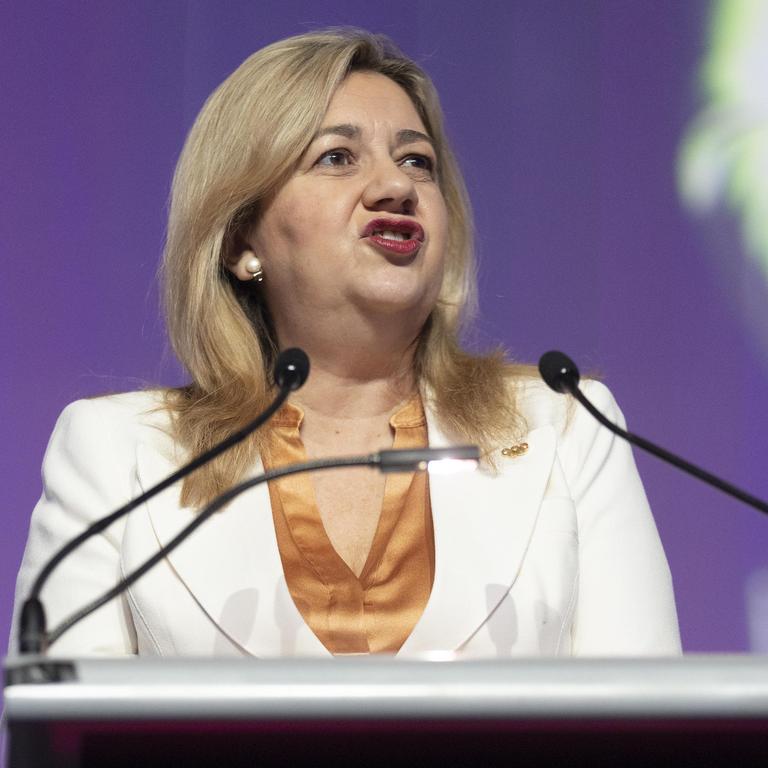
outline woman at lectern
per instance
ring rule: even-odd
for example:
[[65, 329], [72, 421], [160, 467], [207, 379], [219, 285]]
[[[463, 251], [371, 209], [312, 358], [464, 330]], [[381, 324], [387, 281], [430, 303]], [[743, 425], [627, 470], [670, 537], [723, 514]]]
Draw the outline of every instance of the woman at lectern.
[[[270, 371], [278, 349], [302, 347], [313, 362], [310, 377], [263, 430], [93, 538], [61, 565], [42, 593], [51, 627], [153, 554], [218, 494], [246, 476], [308, 457], [359, 454], [390, 447], [476, 443], [482, 448], [484, 471], [470, 475], [380, 474], [361, 468], [294, 476], [241, 495], [123, 595], [75, 626], [50, 648], [57, 655], [107, 654], [304, 656], [452, 651], [462, 658], [532, 655], [678, 654], [679, 638], [669, 570], [630, 450], [564, 397], [550, 392], [530, 368], [510, 364], [498, 353], [477, 356], [462, 350], [458, 338], [475, 293], [470, 213], [460, 172], [448, 146], [437, 96], [427, 75], [384, 38], [357, 31], [327, 31], [286, 39], [251, 55], [209, 98], [190, 132], [174, 180], [163, 275], [170, 338], [191, 379], [183, 389], [136, 392], [77, 402], [64, 409], [44, 460], [44, 495], [35, 510], [17, 590], [18, 604], [47, 557], [91, 522], [137, 495], [253, 418], [273, 397]], [[587, 381], [587, 394], [611, 419], [622, 418], [605, 386]]]

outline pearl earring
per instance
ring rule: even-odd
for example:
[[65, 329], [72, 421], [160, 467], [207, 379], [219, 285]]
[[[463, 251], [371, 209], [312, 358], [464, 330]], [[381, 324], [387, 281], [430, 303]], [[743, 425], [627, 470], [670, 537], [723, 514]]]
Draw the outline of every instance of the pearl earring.
[[263, 280], [264, 273], [262, 265], [260, 261], [253, 252], [245, 252], [243, 255], [244, 258], [248, 256], [247, 260], [244, 265], [245, 271], [251, 275], [252, 280], [258, 282], [262, 282]]

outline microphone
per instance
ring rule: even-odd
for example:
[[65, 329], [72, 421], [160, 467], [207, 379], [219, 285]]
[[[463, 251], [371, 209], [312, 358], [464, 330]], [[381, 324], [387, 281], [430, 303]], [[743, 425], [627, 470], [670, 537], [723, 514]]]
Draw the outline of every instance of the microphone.
[[273, 376], [279, 390], [272, 403], [253, 420], [218, 444], [203, 453], [142, 494], [110, 514], [98, 520], [61, 548], [44, 566], [34, 581], [28, 597], [22, 605], [19, 620], [19, 649], [21, 653], [39, 653], [43, 652], [46, 635], [46, 619], [43, 605], [39, 597], [43, 587], [53, 571], [66, 557], [88, 539], [104, 530], [116, 521], [170, 486], [242, 441], [271, 418], [282, 405], [290, 393], [301, 387], [308, 377], [310, 365], [308, 356], [300, 348], [289, 348], [279, 353], [273, 369]]
[[595, 418], [613, 433], [645, 451], [764, 513], [768, 515], [768, 503], [746, 492], [732, 484], [672, 453], [646, 439], [624, 429], [613, 423], [590, 402], [579, 388], [580, 375], [576, 364], [564, 353], [552, 350], [541, 356], [539, 363], [539, 371], [546, 384], [556, 392], [570, 394]]
[[561, 393], [572, 393], [579, 387], [580, 375], [575, 363], [563, 353], [556, 351], [549, 351], [540, 358], [539, 365], [539, 371], [546, 384], [555, 391]]
[[290, 348], [280, 352], [274, 367], [274, 380], [280, 390], [286, 389], [293, 392], [303, 386], [309, 376], [310, 363], [307, 355], [301, 348]]
[[63, 621], [47, 635], [47, 645], [52, 644], [74, 625], [127, 589], [178, 546], [205, 521], [243, 492], [257, 485], [294, 474], [330, 469], [360, 466], [377, 468], [383, 473], [425, 471], [437, 463], [453, 470], [459, 464], [474, 469], [481, 459], [477, 445], [434, 448], [384, 450], [369, 455], [321, 459], [298, 463], [274, 469], [239, 483], [226, 491], [201, 510], [188, 525], [142, 564], [103, 594]]

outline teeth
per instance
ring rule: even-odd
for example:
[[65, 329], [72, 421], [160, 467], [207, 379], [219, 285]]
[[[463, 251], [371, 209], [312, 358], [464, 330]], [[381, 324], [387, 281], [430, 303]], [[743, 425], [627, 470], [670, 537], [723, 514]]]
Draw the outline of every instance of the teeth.
[[405, 241], [404, 240], [410, 239], [409, 233], [403, 232], [398, 232], [387, 230], [381, 231], [377, 230], [372, 233], [381, 237], [384, 239]]

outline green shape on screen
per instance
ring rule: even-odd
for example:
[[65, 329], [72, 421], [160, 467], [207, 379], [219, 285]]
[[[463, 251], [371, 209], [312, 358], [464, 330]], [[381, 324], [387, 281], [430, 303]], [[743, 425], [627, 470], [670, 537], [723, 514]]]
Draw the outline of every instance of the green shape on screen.
[[746, 251], [759, 264], [764, 275], [768, 278], [768, 3], [764, 0], [716, 0], [712, 10], [708, 50], [701, 72], [705, 105], [690, 127], [682, 145], [679, 160], [679, 184], [683, 200], [696, 213], [705, 214], [724, 204], [738, 215]]

